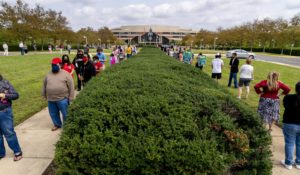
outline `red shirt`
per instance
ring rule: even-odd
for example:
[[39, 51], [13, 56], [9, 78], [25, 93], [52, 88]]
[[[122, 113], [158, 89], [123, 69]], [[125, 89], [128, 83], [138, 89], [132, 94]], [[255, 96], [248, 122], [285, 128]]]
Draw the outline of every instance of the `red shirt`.
[[[68, 72], [72, 75], [72, 78], [74, 76], [73, 73], [72, 73], [75, 68], [73, 64], [68, 65], [67, 63], [64, 64], [63, 69]], [[71, 73], [72, 73], [72, 74]]]
[[99, 71], [103, 66], [103, 65], [100, 61], [95, 63], [94, 62], [94, 66], [96, 70], [96, 72], [100, 72]]
[[[257, 94], [261, 94], [260, 98], [261, 97], [274, 99], [278, 99], [279, 98], [278, 96], [278, 92], [281, 88], [283, 90], [283, 94], [286, 95], [289, 93], [290, 89], [288, 86], [279, 81], [278, 82], [278, 89], [275, 89], [270, 91], [268, 88], [267, 84], [267, 80], [262, 80], [261, 82], [257, 83], [254, 87]], [[262, 87], [262, 91], [261, 89]]]

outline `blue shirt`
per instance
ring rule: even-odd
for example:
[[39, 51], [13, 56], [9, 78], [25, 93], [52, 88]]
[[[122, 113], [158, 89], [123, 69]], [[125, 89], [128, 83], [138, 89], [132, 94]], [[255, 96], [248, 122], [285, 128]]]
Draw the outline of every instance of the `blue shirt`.
[[105, 53], [104, 55], [101, 51], [101, 53], [97, 53], [97, 55], [99, 59], [99, 61], [103, 64], [105, 64], [106, 58]]

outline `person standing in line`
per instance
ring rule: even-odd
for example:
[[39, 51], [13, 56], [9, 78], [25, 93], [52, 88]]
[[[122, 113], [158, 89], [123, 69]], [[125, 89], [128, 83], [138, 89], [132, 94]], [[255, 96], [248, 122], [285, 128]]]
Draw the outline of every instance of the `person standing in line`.
[[250, 85], [251, 80], [253, 80], [253, 71], [254, 69], [252, 65], [251, 64], [253, 58], [252, 57], [254, 56], [249, 56], [246, 61], [246, 64], [242, 65], [240, 69], [240, 75], [238, 91], [238, 99], [241, 99], [242, 93], [243, 84], [246, 88], [246, 94], [245, 98], [247, 99], [250, 92], [249, 83]]
[[85, 86], [88, 82], [89, 81], [93, 78], [92, 77], [96, 76], [96, 72], [95, 68], [93, 64], [89, 59], [88, 57], [83, 57], [83, 64], [84, 62], [83, 71], [83, 77], [82, 75], [83, 86]]
[[238, 60], [237, 55], [236, 53], [232, 53], [232, 57], [231, 57], [229, 65], [230, 65], [230, 73], [229, 77], [228, 86], [229, 88], [231, 85], [232, 79], [234, 79], [234, 88], [238, 88], [237, 74], [239, 70], [238, 71], [239, 62], [239, 58]]
[[22, 153], [18, 140], [17, 136], [14, 130], [13, 122], [12, 101], [18, 99], [19, 95], [9, 81], [5, 80], [1, 74], [0, 75], [0, 159], [4, 158], [6, 154], [3, 136], [4, 136], [7, 142], [9, 147], [13, 150], [14, 154], [14, 158], [13, 159], [14, 161], [18, 161], [22, 159]]
[[183, 53], [180, 51], [179, 50], [178, 58], [180, 62], [183, 62]]
[[[292, 169], [292, 165], [295, 163], [296, 168], [300, 170], [300, 82], [298, 82], [295, 87], [296, 94], [290, 94], [285, 96], [283, 100], [283, 104], [285, 109], [283, 116], [283, 131], [285, 142], [285, 159], [281, 161], [281, 163], [284, 167], [288, 169]], [[294, 152], [294, 147], [296, 144], [296, 157], [295, 162], [293, 158]]]
[[6, 42], [4, 42], [2, 46], [3, 46], [4, 51], [3, 55], [6, 56], [8, 56], [8, 46]]
[[191, 64], [192, 60], [192, 54], [191, 49], [187, 49], [183, 54], [183, 62], [187, 64]]
[[24, 45], [22, 41], [19, 43], [19, 47], [20, 49], [21, 55], [24, 55]]
[[[279, 122], [280, 112], [280, 100], [279, 96], [288, 94], [290, 90], [290, 88], [279, 80], [279, 73], [277, 72], [269, 72], [266, 80], [263, 80], [255, 85], [254, 88], [257, 94], [260, 94], [260, 96], [258, 108], [258, 112], [261, 117], [262, 121], [269, 126], [269, 132], [273, 131], [272, 130], [272, 127], [274, 122], [278, 123]], [[279, 94], [279, 93], [280, 89], [284, 91]]]
[[82, 82], [83, 68], [83, 58], [84, 56], [82, 51], [80, 49], [79, 51], [78, 49], [77, 54], [73, 60], [72, 63], [75, 67], [75, 71], [77, 76], [77, 91], [80, 91], [81, 89]]
[[203, 53], [199, 53], [197, 59], [196, 67], [200, 68], [202, 70], [204, 65], [206, 64], [206, 56], [204, 55], [201, 54]]
[[97, 56], [93, 56], [93, 64], [95, 68], [96, 77], [98, 75], [99, 75], [102, 70], [103, 65], [102, 64], [99, 60]]
[[50, 130], [55, 131], [62, 127], [62, 122], [60, 116], [60, 111], [62, 114], [63, 118], [63, 122], [65, 122], [67, 117], [67, 113], [68, 107], [70, 103], [74, 98], [74, 83], [73, 79], [69, 73], [60, 69], [62, 61], [60, 58], [53, 58], [51, 63], [52, 65], [52, 69], [45, 78], [43, 82], [42, 96], [48, 101], [48, 107], [50, 116], [52, 120], [54, 127]]
[[215, 79], [215, 77], [217, 81], [222, 78], [222, 71], [224, 64], [223, 60], [221, 59], [221, 55], [222, 54], [218, 53], [215, 55], [215, 59], [212, 60], [212, 78]]
[[102, 48], [98, 48], [97, 50], [97, 54], [96, 55], [101, 63], [102, 63], [103, 67], [103, 70], [105, 70], [105, 66], [106, 58], [105, 54], [103, 53], [103, 49]]
[[74, 78], [74, 74], [75, 66], [71, 63], [68, 55], [63, 55], [62, 58], [62, 69], [68, 72], [72, 77], [73, 78]]
[[130, 58], [131, 58], [132, 54], [132, 48], [129, 44], [126, 50], [127, 55], [127, 59]]
[[110, 66], [111, 66], [117, 63], [117, 59], [113, 53], [111, 53], [110, 58]]

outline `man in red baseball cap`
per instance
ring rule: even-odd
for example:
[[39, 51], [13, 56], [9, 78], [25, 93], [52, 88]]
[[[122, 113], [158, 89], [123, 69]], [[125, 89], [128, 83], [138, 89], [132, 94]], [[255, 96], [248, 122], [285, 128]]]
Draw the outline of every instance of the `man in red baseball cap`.
[[67, 72], [63, 70], [60, 69], [60, 65], [63, 61], [59, 58], [53, 58], [51, 62], [52, 66], [52, 71], [48, 73], [44, 80], [42, 94], [45, 99], [47, 99], [48, 103], [48, 107], [50, 116], [54, 125], [53, 129], [52, 127], [52, 132], [62, 127], [62, 122], [60, 117], [60, 113], [61, 111], [63, 117], [63, 121], [65, 121], [67, 116], [67, 111], [69, 104], [74, 98], [74, 84], [72, 76]]

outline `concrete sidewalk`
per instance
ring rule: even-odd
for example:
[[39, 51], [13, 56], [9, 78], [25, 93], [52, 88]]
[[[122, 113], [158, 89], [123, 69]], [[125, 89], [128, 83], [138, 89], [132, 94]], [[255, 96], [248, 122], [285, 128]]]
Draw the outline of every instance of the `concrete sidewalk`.
[[13, 162], [13, 152], [5, 144], [7, 153], [6, 157], [0, 160], [0, 175], [41, 175], [46, 169], [52, 161], [54, 157], [55, 151], [55, 145], [59, 138], [61, 130], [51, 131], [53, 125], [48, 112], [48, 108], [46, 108], [39, 112], [21, 124], [15, 127], [22, 151], [23, 151], [23, 159], [17, 162]]
[[273, 167], [272, 171], [272, 175], [300, 175], [300, 170], [296, 169], [294, 165], [293, 168], [292, 170], [289, 170], [283, 167], [280, 162], [281, 160], [285, 159], [285, 152], [284, 147], [285, 143], [284, 142], [284, 138], [283, 134], [282, 129], [277, 126], [273, 126], [271, 135], [272, 137], [272, 143], [271, 150], [273, 155], [272, 157]]

